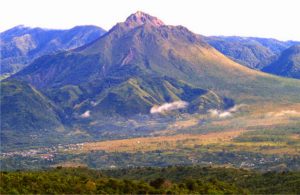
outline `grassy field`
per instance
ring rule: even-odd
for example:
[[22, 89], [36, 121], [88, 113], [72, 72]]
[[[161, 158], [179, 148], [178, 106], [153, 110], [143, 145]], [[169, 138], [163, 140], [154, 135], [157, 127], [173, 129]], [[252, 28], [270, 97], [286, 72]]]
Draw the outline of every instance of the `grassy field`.
[[195, 135], [197, 134], [179, 134], [171, 136], [144, 137], [128, 139], [120, 140], [114, 140], [98, 142], [92, 142], [84, 143], [83, 148], [77, 152], [88, 152], [97, 150], [101, 150], [109, 152], [127, 152], [150, 151], [154, 151], [159, 149], [162, 150], [169, 150], [179, 148], [192, 148], [197, 145], [201, 145], [216, 144], [221, 142], [224, 143], [230, 143], [232, 139], [236, 137], [241, 134], [244, 130], [236, 130], [232, 131], [220, 132], [213, 133], [201, 134]]

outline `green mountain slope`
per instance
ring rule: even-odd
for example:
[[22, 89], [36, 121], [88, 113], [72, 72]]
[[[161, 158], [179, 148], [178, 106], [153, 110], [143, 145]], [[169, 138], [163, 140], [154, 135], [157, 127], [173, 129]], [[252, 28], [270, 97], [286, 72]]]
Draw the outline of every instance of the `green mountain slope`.
[[274, 62], [263, 69], [263, 71], [267, 72], [268, 73], [275, 74], [280, 76], [289, 77], [300, 79], [300, 45], [295, 45], [291, 47], [282, 52], [282, 53], [278, 59]]
[[[20, 128], [24, 130], [33, 130], [46, 128], [61, 127], [61, 123], [58, 116], [57, 117], [58, 110], [47, 98], [35, 89], [27, 84], [16, 81], [6, 81], [1, 83], [1, 107], [2, 111], [1, 122], [1, 130]], [[14, 126], [7, 126], [7, 124], [14, 124]]]
[[47, 134], [47, 132], [53, 133], [63, 131], [64, 127], [62, 124], [60, 115], [62, 114], [60, 109], [53, 105], [53, 103], [46, 97], [34, 88], [31, 86], [25, 83], [17, 81], [6, 81], [1, 83], [1, 145], [2, 149], [8, 146], [2, 144], [12, 144], [21, 145], [34, 137], [31, 136], [37, 136], [41, 134]]
[[[98, 88], [105, 88], [98, 93], [91, 92], [89, 98], [85, 99], [85, 101], [76, 105], [75, 111], [79, 113], [83, 113], [90, 110], [92, 116], [101, 114], [110, 115], [119, 115], [128, 116], [136, 114], [149, 114], [153, 106], [158, 107], [165, 103], [169, 103], [181, 101], [185, 101], [187, 105], [183, 105], [182, 108], [174, 110], [181, 110], [185, 112], [205, 112], [209, 109], [223, 109], [233, 105], [233, 101], [222, 97], [213, 92], [197, 88], [187, 83], [166, 77], [161, 77], [146, 75], [143, 77], [132, 77], [114, 84], [109, 84], [111, 85], [108, 89], [104, 86], [113, 82], [112, 79], [105, 80]], [[61, 96], [58, 93], [57, 97]]]

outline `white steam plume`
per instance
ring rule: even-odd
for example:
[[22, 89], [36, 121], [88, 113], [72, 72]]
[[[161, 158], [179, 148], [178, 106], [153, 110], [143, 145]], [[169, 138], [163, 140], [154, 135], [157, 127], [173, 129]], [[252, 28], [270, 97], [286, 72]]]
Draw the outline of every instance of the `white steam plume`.
[[230, 117], [242, 107], [246, 105], [244, 104], [239, 104], [241, 105], [236, 105], [233, 107], [227, 110], [223, 110], [211, 109], [207, 111], [210, 113], [211, 117], [223, 118], [227, 118]]
[[89, 118], [90, 116], [90, 110], [85, 111], [83, 114], [80, 115], [81, 118]]
[[150, 111], [151, 114], [158, 113], [164, 113], [169, 111], [176, 110], [180, 109], [185, 108], [188, 106], [188, 102], [182, 101], [174, 101], [176, 102], [166, 103], [162, 104], [164, 105], [158, 106], [153, 106]]
[[215, 109], [211, 109], [207, 111], [210, 113], [211, 117], [224, 118], [231, 117], [232, 115], [232, 113], [228, 111], [224, 111]]

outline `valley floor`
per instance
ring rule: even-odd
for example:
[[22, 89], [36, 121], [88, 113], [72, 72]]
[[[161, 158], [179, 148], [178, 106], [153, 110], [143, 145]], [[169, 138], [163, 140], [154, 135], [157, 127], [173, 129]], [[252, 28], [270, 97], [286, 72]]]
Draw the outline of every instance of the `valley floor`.
[[[275, 105], [255, 106], [239, 105], [237, 108], [225, 111], [212, 112], [206, 115], [197, 114], [191, 115], [177, 115], [175, 119], [164, 121], [160, 119], [128, 121], [133, 127], [164, 125], [162, 129], [157, 130], [135, 131], [147, 133], [139, 135], [122, 137], [118, 130], [114, 132], [119, 138], [100, 141], [79, 142], [72, 144], [63, 144], [41, 147], [35, 147], [30, 149], [9, 151], [1, 153], [1, 166], [3, 170], [30, 169], [37, 169], [45, 167], [73, 167], [82, 166], [99, 169], [108, 168], [119, 168], [149, 166], [190, 165], [214, 165], [230, 167], [258, 169], [263, 171], [272, 170], [282, 171], [287, 170], [300, 170], [300, 105]], [[88, 133], [82, 129], [77, 133]], [[226, 117], [220, 117], [224, 112]]]

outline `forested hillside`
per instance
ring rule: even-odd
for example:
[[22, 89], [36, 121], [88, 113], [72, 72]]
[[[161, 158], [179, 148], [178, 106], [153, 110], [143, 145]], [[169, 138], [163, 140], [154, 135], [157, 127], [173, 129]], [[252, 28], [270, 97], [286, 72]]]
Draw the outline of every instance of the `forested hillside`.
[[103, 194], [197, 194], [278, 194], [300, 194], [300, 172], [288, 172], [276, 173], [274, 172], [260, 173], [252, 171], [237, 169], [222, 168], [202, 167], [197, 166], [195, 167], [178, 167], [156, 168], [138, 168], [119, 170], [113, 170], [99, 171], [82, 168], [69, 168], [69, 169], [58, 167], [55, 169], [42, 171], [6, 172], [1, 172], [0, 194], [28, 194], [32, 193], [37, 194], [77, 194], [81, 193], [88, 194], [92, 193]]

